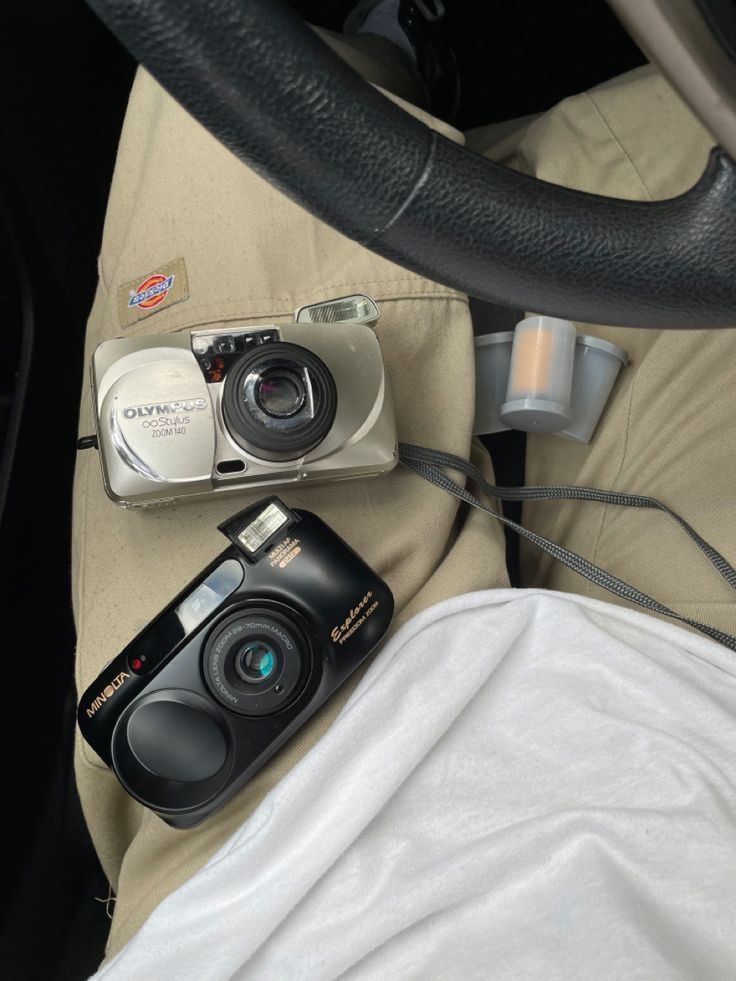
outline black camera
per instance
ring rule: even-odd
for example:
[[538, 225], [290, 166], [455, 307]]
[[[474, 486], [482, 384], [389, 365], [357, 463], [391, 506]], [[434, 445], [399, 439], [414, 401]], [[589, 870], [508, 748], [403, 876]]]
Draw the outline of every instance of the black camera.
[[177, 829], [193, 827], [232, 798], [359, 666], [388, 630], [394, 609], [391, 591], [344, 541], [311, 512], [286, 507], [278, 498], [269, 498], [219, 526], [232, 544], [107, 666], [81, 698], [78, 712], [79, 730], [96, 753], [111, 766], [126, 791]]

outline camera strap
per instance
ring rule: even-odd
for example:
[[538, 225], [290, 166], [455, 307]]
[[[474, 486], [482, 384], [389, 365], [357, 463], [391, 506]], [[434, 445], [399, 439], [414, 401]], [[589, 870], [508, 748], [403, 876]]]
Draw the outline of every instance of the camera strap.
[[426, 480], [462, 501], [490, 515], [544, 552], [581, 576], [621, 598], [653, 612], [688, 625], [736, 652], [736, 637], [696, 620], [677, 613], [647, 594], [604, 570], [576, 553], [528, 529], [483, 503], [472, 493], [449, 476], [446, 471], [454, 471], [472, 480], [482, 493], [497, 500], [518, 502], [531, 501], [576, 500], [662, 511], [674, 520], [708, 559], [720, 575], [732, 588], [736, 590], [736, 569], [680, 516], [660, 501], [652, 497], [580, 486], [557, 485], [520, 487], [500, 487], [490, 484], [476, 466], [452, 454], [402, 443], [398, 445], [400, 460], [408, 468]]

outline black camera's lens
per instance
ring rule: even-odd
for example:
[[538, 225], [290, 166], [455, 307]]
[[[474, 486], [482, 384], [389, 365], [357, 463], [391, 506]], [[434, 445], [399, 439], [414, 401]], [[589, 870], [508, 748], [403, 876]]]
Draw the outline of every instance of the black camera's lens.
[[296, 459], [313, 449], [326, 437], [334, 422], [337, 403], [336, 388], [332, 376], [324, 363], [309, 350], [290, 343], [281, 342], [260, 346], [243, 356], [228, 372], [223, 389], [222, 406], [225, 423], [233, 439], [246, 450], [265, 460], [282, 461]]
[[250, 684], [258, 684], [268, 680], [274, 673], [277, 667], [277, 656], [272, 646], [266, 644], [260, 641], [253, 641], [245, 645], [235, 658], [234, 664], [236, 672], [240, 678]]
[[274, 418], [289, 418], [302, 409], [306, 400], [306, 394], [304, 380], [297, 374], [287, 368], [278, 367], [268, 369], [260, 375], [256, 383], [254, 393], [257, 404], [266, 414]]
[[260, 716], [279, 711], [291, 702], [303, 691], [308, 679], [312, 664], [311, 648], [305, 634], [294, 619], [279, 611], [247, 607], [229, 615], [214, 628], [205, 645], [203, 663], [204, 673], [213, 694], [222, 704], [238, 714]]

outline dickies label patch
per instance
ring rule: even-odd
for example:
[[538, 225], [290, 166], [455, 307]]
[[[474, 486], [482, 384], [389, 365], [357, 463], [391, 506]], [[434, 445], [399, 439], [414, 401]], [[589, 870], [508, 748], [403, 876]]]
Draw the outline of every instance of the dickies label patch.
[[149, 277], [140, 284], [128, 302], [128, 308], [138, 306], [142, 309], [150, 309], [164, 302], [170, 291], [176, 278], [174, 274], [168, 277], [158, 274]]
[[122, 327], [128, 327], [142, 319], [174, 304], [189, 298], [189, 286], [184, 258], [179, 258], [155, 270], [151, 271], [120, 286], [118, 293], [118, 306]]

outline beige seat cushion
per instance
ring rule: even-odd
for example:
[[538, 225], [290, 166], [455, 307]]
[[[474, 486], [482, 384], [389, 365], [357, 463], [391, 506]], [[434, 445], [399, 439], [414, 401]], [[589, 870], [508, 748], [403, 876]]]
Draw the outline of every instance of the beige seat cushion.
[[[303, 212], [221, 147], [144, 73], [139, 71], [131, 97], [111, 192], [100, 261], [100, 285], [88, 327], [86, 358], [101, 340], [224, 323], [254, 324], [289, 320], [298, 305], [358, 291], [373, 295], [380, 305], [379, 335], [396, 406], [400, 438], [468, 454], [474, 401], [472, 329], [465, 297], [412, 274], [368, 252]], [[95, 452], [79, 455], [74, 502], [74, 601], [78, 634], [77, 683], [81, 693], [103, 667], [226, 544], [216, 525], [264, 494], [254, 493], [146, 510], [122, 510], [105, 497]], [[501, 531], [483, 516], [460, 514], [455, 501], [400, 467], [386, 477], [283, 492], [287, 503], [319, 512], [388, 582], [398, 603], [395, 626], [434, 602], [458, 593], [507, 584]], [[131, 799], [85, 743], [77, 742], [76, 769], [83, 810], [104, 868], [119, 896], [109, 946], [114, 951], [131, 935], [159, 901], [201, 866], [328, 726], [348, 695], [348, 684], [227, 808], [191, 832], [174, 831]], [[121, 326], [118, 288], [180, 257], [186, 262], [189, 298], [163, 305], [129, 327]], [[84, 387], [80, 431], [92, 432], [89, 391]]]

